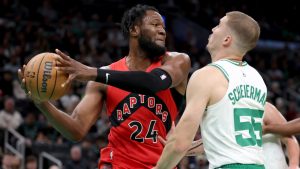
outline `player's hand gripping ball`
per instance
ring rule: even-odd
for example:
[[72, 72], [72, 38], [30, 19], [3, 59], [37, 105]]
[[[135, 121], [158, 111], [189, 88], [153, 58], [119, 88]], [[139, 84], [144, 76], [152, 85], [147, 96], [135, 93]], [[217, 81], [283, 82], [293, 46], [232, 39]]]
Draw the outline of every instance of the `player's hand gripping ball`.
[[32, 58], [28, 63], [24, 71], [24, 76], [26, 84], [26, 89], [29, 93], [29, 90], [32, 97], [41, 101], [56, 100], [63, 96], [67, 92], [68, 86], [62, 84], [68, 79], [68, 75], [60, 71], [56, 70], [55, 66], [56, 64], [56, 57], [61, 57], [54, 53], [40, 53]]

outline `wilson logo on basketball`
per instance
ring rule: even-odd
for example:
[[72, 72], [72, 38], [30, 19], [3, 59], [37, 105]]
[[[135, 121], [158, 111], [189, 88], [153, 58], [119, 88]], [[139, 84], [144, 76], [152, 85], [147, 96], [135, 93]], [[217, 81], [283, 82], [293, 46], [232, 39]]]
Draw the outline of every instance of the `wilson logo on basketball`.
[[36, 55], [32, 58], [31, 58], [27, 64], [24, 72], [26, 85], [26, 89], [31, 92], [32, 97], [40, 100], [41, 101], [53, 100], [57, 100], [65, 94], [68, 89], [70, 85], [62, 86], [63, 83], [67, 80], [68, 76], [67, 74], [61, 71], [55, 69], [56, 58], [60, 57], [58, 54], [52, 53], [44, 52], [46, 53], [41, 53]]
[[53, 62], [46, 61], [45, 64], [43, 74], [43, 76], [41, 88], [41, 92], [47, 92], [47, 82], [50, 78], [51, 80], [51, 74], [53, 63]]

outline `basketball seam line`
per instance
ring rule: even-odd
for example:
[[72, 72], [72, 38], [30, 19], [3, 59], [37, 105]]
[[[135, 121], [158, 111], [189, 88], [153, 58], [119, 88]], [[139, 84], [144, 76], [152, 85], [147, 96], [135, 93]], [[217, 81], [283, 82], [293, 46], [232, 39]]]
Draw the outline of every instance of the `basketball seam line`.
[[39, 77], [39, 73], [41, 64], [42, 64], [43, 60], [44, 59], [46, 54], [45, 53], [40, 63], [39, 64], [37, 75], [37, 90], [39, 98], [40, 98], [39, 85], [39, 80], [38, 82]]
[[55, 77], [54, 88], [53, 86], [52, 92], [49, 98], [49, 101], [53, 95], [54, 91], [56, 87], [57, 75], [57, 69], [56, 72]]

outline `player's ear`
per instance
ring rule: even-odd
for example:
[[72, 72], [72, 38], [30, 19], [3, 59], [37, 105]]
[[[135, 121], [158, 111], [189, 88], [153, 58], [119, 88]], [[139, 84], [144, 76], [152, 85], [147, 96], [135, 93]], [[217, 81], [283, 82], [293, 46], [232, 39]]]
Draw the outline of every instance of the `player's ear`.
[[129, 30], [130, 32], [130, 36], [135, 37], [137, 37], [139, 35], [140, 31], [140, 27], [136, 25], [132, 26]]
[[232, 41], [232, 37], [228, 35], [229, 36], [226, 36], [223, 40], [223, 45], [225, 46], [229, 46], [230, 45]]

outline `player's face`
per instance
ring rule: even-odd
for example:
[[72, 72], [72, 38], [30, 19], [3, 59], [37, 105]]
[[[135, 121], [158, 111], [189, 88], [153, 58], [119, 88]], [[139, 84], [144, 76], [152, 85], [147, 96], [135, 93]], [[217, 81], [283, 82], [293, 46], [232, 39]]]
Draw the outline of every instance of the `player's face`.
[[151, 58], [149, 59], [154, 59], [161, 56], [162, 55], [166, 52], [165, 43], [166, 35], [164, 23], [162, 18], [160, 14], [154, 11], [147, 11], [140, 28], [140, 33], [138, 37], [139, 46], [147, 53], [147, 57]]
[[218, 49], [222, 46], [223, 41], [226, 36], [228, 36], [228, 27], [226, 25], [227, 20], [226, 16], [222, 18], [217, 26], [212, 29], [212, 32], [209, 37], [207, 46], [206, 47], [207, 49], [210, 53]]

